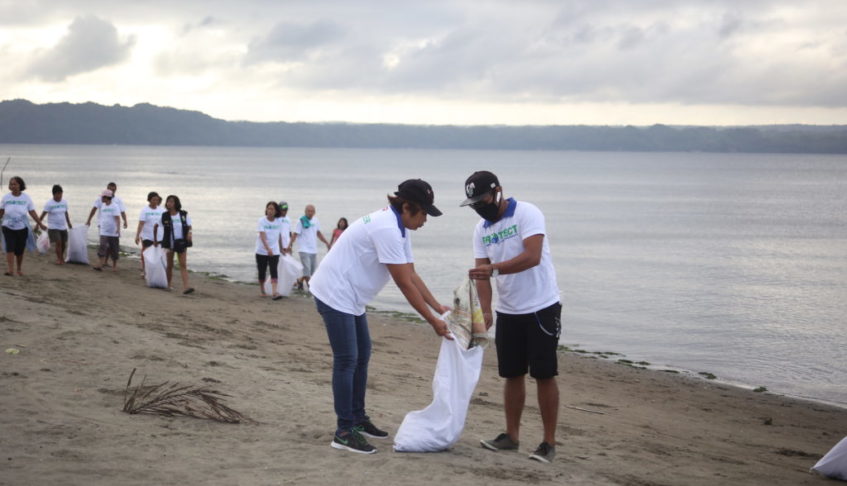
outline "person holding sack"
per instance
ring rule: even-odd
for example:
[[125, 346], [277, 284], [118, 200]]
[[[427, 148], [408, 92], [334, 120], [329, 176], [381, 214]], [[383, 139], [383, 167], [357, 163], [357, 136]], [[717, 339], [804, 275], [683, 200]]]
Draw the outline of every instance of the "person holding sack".
[[161, 217], [160, 224], [154, 225], [154, 244], [158, 244], [158, 230], [161, 225], [163, 229], [161, 244], [166, 251], [168, 288], [172, 288], [172, 278], [174, 254], [178, 255], [183, 286], [183, 294], [190, 294], [194, 292], [194, 288], [190, 287], [187, 263], [187, 248], [192, 246], [192, 223], [187, 211], [183, 210], [178, 195], [169, 195], [166, 199], [164, 212]]
[[439, 216], [443, 214], [433, 205], [434, 196], [431, 186], [421, 179], [410, 179], [400, 184], [393, 196], [388, 196], [389, 206], [364, 216], [353, 223], [324, 259], [314, 274], [310, 282], [317, 309], [324, 321], [333, 355], [332, 388], [337, 423], [331, 447], [363, 454], [378, 452], [363, 436], [382, 439], [389, 437], [388, 432], [381, 430], [372, 423], [366, 412], [365, 401], [371, 345], [366, 312], [366, 306], [390, 279], [394, 280], [408, 302], [433, 328], [436, 334], [450, 339], [447, 324], [438, 317], [451, 308], [442, 305], [436, 300], [415, 270], [412, 253], [410, 230], [416, 230], [423, 226], [428, 216]]
[[22, 263], [30, 231], [27, 221], [27, 215], [31, 216], [39, 228], [48, 229], [41, 222], [35, 210], [34, 204], [30, 197], [24, 193], [26, 185], [21, 177], [15, 176], [9, 180], [9, 188], [10, 192], [3, 196], [0, 202], [0, 219], [2, 219], [2, 229], [5, 245], [7, 267], [6, 276], [13, 276], [16, 262], [16, 272], [18, 276], [23, 276], [22, 269]]

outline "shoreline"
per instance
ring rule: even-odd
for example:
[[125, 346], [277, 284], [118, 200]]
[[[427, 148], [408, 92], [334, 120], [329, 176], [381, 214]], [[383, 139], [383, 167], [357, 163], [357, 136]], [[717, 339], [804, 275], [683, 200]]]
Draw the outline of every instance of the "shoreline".
[[[627, 354], [616, 351], [593, 351], [580, 348], [578, 344], [572, 345], [578, 347], [572, 348], [565, 344], [560, 344], [559, 349], [571, 354], [606, 359], [620, 365], [678, 374], [696, 379], [700, 379], [710, 382], [735, 387], [746, 390], [753, 391], [763, 386], [722, 378], [708, 371], [698, 371], [691, 369], [666, 365], [655, 365], [654, 363], [642, 361], [636, 362], [627, 359]], [[368, 314], [377, 313], [390, 317], [407, 320], [414, 323], [425, 323], [425, 321], [413, 311], [404, 311], [392, 309], [382, 309], [377, 306], [367, 305]], [[817, 403], [847, 410], [847, 402], [840, 402], [823, 398], [795, 395], [765, 388], [764, 393]], [[224, 274], [212, 271], [188, 269], [190, 274], [198, 274], [210, 279], [220, 280], [234, 284], [255, 287], [259, 286], [256, 282], [239, 280]], [[140, 260], [140, 253], [136, 248], [121, 246], [122, 256], [126, 255], [126, 259]], [[96, 245], [89, 245], [89, 251], [96, 251]], [[296, 291], [292, 291], [291, 295], [305, 296]]]
[[[52, 266], [49, 255], [26, 254], [23, 277], [0, 278], [0, 347], [19, 349], [17, 354], [1, 353], [0, 427], [4, 432], [0, 455], [6, 469], [0, 484], [116, 484], [325, 484], [341, 477], [351, 484], [403, 482], [412, 486], [450, 481], [465, 484], [497, 484], [658, 485], [769, 484], [789, 486], [823, 484], [807, 470], [842, 437], [838, 431], [847, 430], [847, 410], [767, 393], [758, 393], [694, 377], [632, 367], [562, 352], [559, 369], [560, 405], [556, 461], [548, 466], [526, 459], [542, 435], [534, 388], [530, 379], [518, 452], [491, 452], [479, 447], [479, 438], [490, 438], [503, 430], [502, 381], [497, 375], [494, 349], [486, 349], [480, 381], [473, 395], [463, 435], [454, 447], [443, 453], [393, 453], [390, 441], [374, 441], [380, 453], [365, 457], [329, 448], [335, 421], [331, 396], [331, 356], [322, 324], [311, 300], [298, 295], [275, 302], [259, 298], [256, 289], [192, 273], [192, 285], [198, 290], [190, 296], [145, 287], [134, 259], [121, 258], [118, 272], [94, 272], [82, 265]], [[367, 407], [372, 420], [393, 434], [407, 412], [428, 406], [439, 341], [429, 326], [374, 312], [368, 315], [373, 342]], [[255, 420], [256, 424], [225, 424], [197, 419], [121, 413], [126, 380], [133, 368], [150, 383], [205, 384], [229, 395], [224, 403]]]

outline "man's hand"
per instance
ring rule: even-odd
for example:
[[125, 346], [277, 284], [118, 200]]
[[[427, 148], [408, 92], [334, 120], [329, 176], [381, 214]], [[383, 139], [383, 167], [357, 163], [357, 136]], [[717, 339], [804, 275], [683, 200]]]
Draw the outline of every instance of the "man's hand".
[[453, 338], [446, 323], [442, 320], [436, 317], [433, 322], [430, 323], [438, 336], [443, 337], [449, 340], [453, 340]]
[[494, 266], [490, 264], [483, 264], [469, 270], [469, 278], [475, 280], [486, 280], [490, 279]]

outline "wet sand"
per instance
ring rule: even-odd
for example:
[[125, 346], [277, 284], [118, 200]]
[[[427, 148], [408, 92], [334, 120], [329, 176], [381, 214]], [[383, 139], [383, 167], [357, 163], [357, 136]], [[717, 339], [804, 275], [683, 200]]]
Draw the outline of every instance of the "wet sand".
[[[492, 437], [503, 430], [501, 379], [497, 377], [495, 352], [489, 348], [462, 439], [450, 451], [426, 454], [394, 453], [389, 440], [372, 440], [380, 452], [367, 457], [329, 448], [335, 421], [331, 397], [331, 355], [323, 326], [311, 300], [301, 295], [275, 302], [258, 297], [258, 288], [192, 274], [193, 296], [146, 288], [133, 259], [121, 259], [119, 272], [95, 272], [83, 265], [53, 266], [51, 257], [26, 254], [23, 277], [0, 278], [0, 350], [17, 349], [18, 354], [0, 353], [0, 484], [243, 484], [466, 484], [709, 485], [784, 485], [831, 484], [807, 470], [847, 432], [847, 409], [726, 386], [703, 379], [629, 367], [611, 361], [562, 352], [560, 366], [561, 403], [556, 462], [547, 466], [526, 458], [542, 437], [533, 382], [529, 381], [520, 452], [491, 452], [479, 447], [479, 438]], [[385, 313], [370, 313], [373, 347], [367, 407], [374, 422], [394, 433], [407, 412], [425, 407], [431, 400], [431, 380], [440, 343], [430, 327]], [[151, 384], [166, 381], [209, 385], [232, 396], [225, 403], [255, 420], [254, 424], [224, 424], [206, 420], [125, 414], [121, 411], [125, 383], [133, 368]]]

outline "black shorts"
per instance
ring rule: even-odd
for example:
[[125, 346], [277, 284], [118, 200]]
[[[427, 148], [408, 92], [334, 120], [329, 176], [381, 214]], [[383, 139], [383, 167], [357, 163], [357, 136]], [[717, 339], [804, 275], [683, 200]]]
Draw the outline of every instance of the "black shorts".
[[3, 225], [2, 232], [5, 240], [6, 252], [18, 256], [22, 256], [26, 248], [28, 236], [28, 228], [24, 228], [17, 230], [13, 230]]
[[48, 229], [48, 238], [51, 243], [56, 243], [60, 242], [64, 244], [68, 242], [68, 231], [66, 230], [52, 229]]
[[141, 242], [142, 246], [142, 249], [145, 249], [153, 245], [154, 241], [152, 240], [143, 239]]
[[551, 378], [558, 375], [557, 353], [561, 328], [561, 303], [556, 303], [548, 307], [533, 313], [516, 315], [497, 312], [495, 341], [498, 359], [498, 369], [500, 377], [509, 378], [524, 376], [529, 369], [530, 376], [537, 379]]

